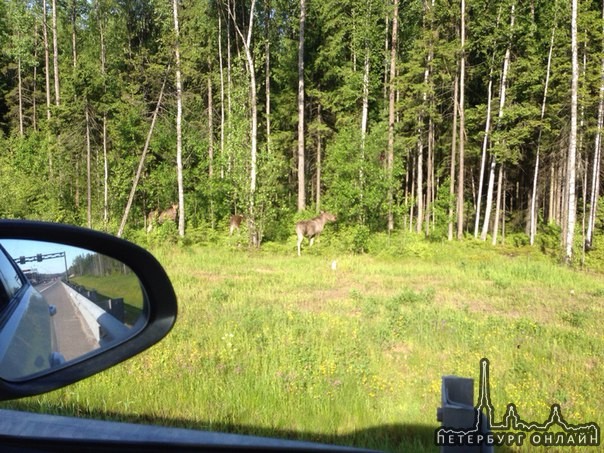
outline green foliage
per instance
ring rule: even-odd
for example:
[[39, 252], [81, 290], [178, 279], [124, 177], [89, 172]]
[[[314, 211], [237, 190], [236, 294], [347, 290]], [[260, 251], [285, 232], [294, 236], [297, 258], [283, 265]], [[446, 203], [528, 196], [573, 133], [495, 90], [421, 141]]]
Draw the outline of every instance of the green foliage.
[[380, 167], [380, 145], [383, 145], [383, 136], [376, 133], [368, 136], [364, 150], [361, 144], [359, 132], [351, 127], [341, 131], [326, 151], [327, 156], [324, 169], [324, 181], [326, 188], [324, 200], [325, 206], [335, 211], [342, 223], [356, 222], [376, 226], [383, 222], [383, 217], [386, 207], [386, 181], [384, 177], [385, 170]]
[[536, 242], [540, 249], [543, 253], [551, 255], [555, 255], [559, 252], [559, 248], [561, 239], [561, 229], [559, 226], [552, 224], [545, 225], [541, 225], [541, 229], [540, 233], [537, 237]]
[[528, 246], [530, 242], [530, 239], [527, 234], [523, 233], [511, 233], [513, 234], [508, 234], [505, 239], [507, 244], [508, 243], [516, 247], [521, 247]]
[[369, 251], [370, 231], [368, 226], [364, 225], [353, 225], [340, 228], [334, 238], [330, 241], [339, 252], [357, 254], [362, 254]]
[[[120, 224], [151, 124], [150, 119], [165, 81], [163, 97], [125, 231], [137, 238], [149, 210], [166, 208], [177, 200], [175, 75], [173, 10], [171, 2], [127, 2], [114, 0], [58, 2], [57, 38], [60, 105], [56, 105], [52, 44], [50, 48], [49, 90], [46, 94], [46, 74], [40, 3], [7, 0], [0, 5], [0, 123], [4, 153], [0, 157], [0, 179], [7, 188], [0, 198], [0, 214], [86, 224], [90, 208], [91, 226], [115, 232]], [[378, 0], [308, 2], [304, 45], [306, 198], [311, 211], [325, 209], [337, 213], [338, 249], [362, 253], [371, 249], [374, 234], [386, 231], [388, 210], [392, 210], [397, 230], [415, 222], [420, 198], [431, 215], [425, 235], [437, 243], [447, 236], [451, 199], [448, 188], [452, 149], [454, 82], [460, 66], [459, 6], [417, 1], [400, 3], [395, 88], [394, 160], [391, 178], [387, 173], [389, 72], [392, 4]], [[261, 243], [286, 243], [291, 239], [297, 189], [297, 124], [299, 3], [280, 0], [256, 2], [250, 39], [255, 68], [258, 121], [257, 185], [252, 192], [250, 74], [243, 53], [242, 37], [247, 40], [251, 2], [239, 2], [232, 18], [223, 2], [178, 2], [183, 97], [184, 209], [189, 243], [220, 240], [230, 214], [246, 213]], [[491, 89], [491, 127], [486, 143], [487, 154], [505, 165], [508, 241], [522, 247], [527, 195], [532, 189], [532, 173], [538, 148], [542, 164], [538, 181], [540, 198], [550, 190], [552, 169], [562, 161], [568, 143], [570, 6], [563, 2], [520, 3], [477, 0], [467, 8], [464, 141], [466, 174], [464, 192], [465, 231], [473, 216], [487, 112], [487, 88]], [[595, 142], [601, 79], [602, 37], [600, 5], [588, 2], [580, 4], [578, 23], [583, 58], [579, 98], [582, 118], [579, 133], [589, 174], [593, 160], [591, 146]], [[550, 254], [557, 254], [558, 242], [547, 225], [538, 229], [537, 245]], [[507, 50], [510, 54], [505, 103], [501, 103], [501, 67]], [[541, 114], [550, 44], [553, 37], [552, 60], [545, 108]], [[423, 182], [418, 192], [418, 158], [422, 157]], [[433, 174], [428, 175], [428, 150], [432, 151]], [[435, 195], [427, 197], [429, 180]], [[552, 211], [549, 200], [541, 205]]]
[[455, 204], [455, 197], [450, 194], [450, 178], [445, 178], [443, 184], [439, 187], [435, 197], [435, 201], [432, 205], [433, 219], [433, 226], [430, 230], [429, 238], [432, 240], [442, 240], [448, 236], [448, 228], [450, 220], [449, 215], [449, 211]]

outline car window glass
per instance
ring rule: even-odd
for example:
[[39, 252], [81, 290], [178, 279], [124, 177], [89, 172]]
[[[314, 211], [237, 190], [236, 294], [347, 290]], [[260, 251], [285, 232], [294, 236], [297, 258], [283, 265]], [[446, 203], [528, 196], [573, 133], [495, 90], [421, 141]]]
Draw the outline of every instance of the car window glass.
[[0, 249], [0, 280], [1, 280], [8, 297], [11, 298], [16, 294], [23, 285], [23, 283], [19, 274], [13, 264], [11, 258], [6, 255], [3, 250]]

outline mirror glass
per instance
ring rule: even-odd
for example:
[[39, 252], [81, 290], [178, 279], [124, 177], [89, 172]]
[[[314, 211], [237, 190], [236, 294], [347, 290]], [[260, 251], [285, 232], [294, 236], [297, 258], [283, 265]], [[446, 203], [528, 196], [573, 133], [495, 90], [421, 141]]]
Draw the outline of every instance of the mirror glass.
[[123, 263], [112, 258], [92, 251], [63, 244], [28, 240], [0, 239], [0, 378], [7, 380], [20, 380], [42, 373], [46, 373], [122, 342], [139, 332], [144, 326], [147, 320], [144, 294], [137, 276]]

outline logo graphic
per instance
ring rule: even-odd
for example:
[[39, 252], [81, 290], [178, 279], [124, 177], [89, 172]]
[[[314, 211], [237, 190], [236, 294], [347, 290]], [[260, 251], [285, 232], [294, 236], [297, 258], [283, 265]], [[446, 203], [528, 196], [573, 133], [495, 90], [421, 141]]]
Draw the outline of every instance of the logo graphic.
[[474, 409], [474, 428], [453, 428], [441, 427], [435, 431], [435, 438], [437, 446], [491, 446], [495, 445], [520, 446], [529, 442], [534, 446], [600, 446], [600, 428], [597, 423], [571, 424], [566, 421], [558, 404], [552, 405], [548, 419], [544, 423], [522, 421], [514, 403], [509, 404], [501, 422], [495, 422], [494, 417], [494, 407], [491, 401], [489, 378], [489, 359], [483, 358], [480, 362], [480, 382], [478, 404]]

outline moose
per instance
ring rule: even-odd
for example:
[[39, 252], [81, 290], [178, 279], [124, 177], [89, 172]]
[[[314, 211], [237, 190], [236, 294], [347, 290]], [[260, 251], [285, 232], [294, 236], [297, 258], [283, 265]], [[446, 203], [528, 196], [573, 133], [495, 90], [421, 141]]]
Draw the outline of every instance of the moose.
[[303, 220], [296, 223], [297, 243], [298, 256], [301, 256], [300, 250], [302, 242], [305, 236], [309, 238], [310, 245], [312, 247], [315, 237], [318, 237], [323, 230], [326, 223], [336, 221], [336, 216], [328, 212], [324, 212], [322, 211], [320, 215], [310, 220]]
[[229, 235], [232, 236], [235, 230], [239, 230], [242, 220], [243, 222], [244, 216], [240, 214], [233, 214], [235, 215], [231, 215], [230, 220]]
[[178, 210], [178, 204], [176, 203], [169, 208], [160, 212], [158, 209], [150, 211], [147, 217], [147, 234], [151, 231], [155, 222], [156, 222], [160, 225], [169, 220], [176, 221]]

